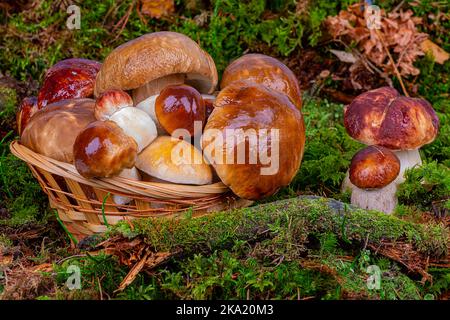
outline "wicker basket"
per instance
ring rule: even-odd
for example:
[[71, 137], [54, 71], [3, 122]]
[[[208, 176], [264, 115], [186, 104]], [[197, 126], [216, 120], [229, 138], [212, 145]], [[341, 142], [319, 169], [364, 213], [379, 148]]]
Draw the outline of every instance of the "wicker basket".
[[[48, 196], [51, 207], [57, 210], [59, 217], [73, 237], [80, 240], [86, 236], [106, 231], [106, 224], [114, 225], [121, 220], [146, 217], [178, 217], [188, 210], [192, 210], [193, 217], [204, 215], [210, 212], [248, 206], [252, 202], [237, 198], [222, 182], [201, 186], [181, 185], [177, 184], [136, 181], [119, 177], [96, 179], [86, 179], [79, 174], [73, 165], [61, 162], [36, 153], [14, 140], [10, 145], [10, 149], [13, 154], [27, 163], [33, 174], [39, 182], [43, 190]], [[118, 205], [113, 202], [112, 195], [127, 196], [133, 200], [127, 205]]]

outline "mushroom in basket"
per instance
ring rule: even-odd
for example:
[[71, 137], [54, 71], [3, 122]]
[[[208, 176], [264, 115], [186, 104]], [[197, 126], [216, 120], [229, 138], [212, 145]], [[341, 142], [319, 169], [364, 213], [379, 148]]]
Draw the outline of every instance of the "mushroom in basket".
[[[383, 201], [383, 205], [378, 204], [377, 209], [390, 214], [397, 204], [395, 194], [398, 185], [404, 181], [404, 172], [409, 169], [422, 164], [419, 152], [420, 147], [433, 141], [438, 134], [439, 120], [430, 103], [423, 99], [401, 96], [395, 89], [388, 87], [383, 87], [362, 94], [357, 97], [344, 110], [344, 124], [349, 135], [353, 138], [367, 145], [377, 145], [391, 150], [399, 160], [400, 168], [398, 176], [393, 182], [391, 188], [384, 188], [383, 192], [390, 193], [385, 195], [387, 200]], [[343, 190], [349, 189], [353, 191], [355, 187], [347, 177], [344, 181]], [[366, 209], [376, 209], [370, 206]]]
[[[159, 132], [164, 132], [173, 122], [177, 121], [178, 113], [174, 112], [165, 116], [161, 124], [155, 110], [156, 100], [162, 90], [171, 85], [179, 85], [186, 84], [192, 86], [207, 99], [214, 99], [209, 94], [213, 93], [217, 85], [218, 77], [214, 62], [207, 52], [202, 50], [199, 45], [187, 36], [173, 32], [156, 32], [141, 36], [122, 45], [113, 50], [106, 58], [98, 74], [95, 85], [95, 95], [98, 96], [110, 89], [132, 90], [132, 95], [135, 106], [147, 112], [155, 122]], [[203, 122], [205, 115], [201, 108], [196, 116], [200, 117]], [[197, 92], [190, 92], [198, 97]]]
[[121, 90], [110, 90], [105, 92], [97, 98], [95, 105], [95, 115], [97, 120], [85, 128], [77, 137], [73, 146], [74, 162], [76, 168], [80, 174], [86, 178], [101, 177], [110, 177], [118, 175], [126, 168], [131, 169], [134, 165], [137, 155], [141, 151], [156, 138], [157, 134], [155, 124], [148, 114], [143, 111], [132, 106], [132, 99], [127, 93]]
[[275, 58], [261, 54], [247, 54], [232, 62], [224, 71], [220, 85], [222, 89], [235, 81], [244, 80], [257, 84], [261, 84], [269, 88], [287, 95], [298, 109], [301, 110], [302, 105], [301, 94], [299, 84], [297, 79], [293, 72], [285, 65]]
[[20, 136], [33, 115], [39, 110], [55, 102], [66, 99], [85, 98], [89, 98], [93, 96], [95, 79], [101, 65], [99, 62], [86, 59], [72, 58], [60, 61], [47, 70], [44, 80], [37, 97], [28, 97], [24, 99], [20, 105], [16, 116], [18, 132]]
[[305, 141], [305, 132], [304, 121], [301, 113], [288, 96], [263, 85], [247, 81], [234, 81], [223, 89], [219, 94], [215, 102], [215, 107], [206, 125], [202, 139], [202, 146], [205, 156], [212, 164], [223, 183], [228, 186], [235, 194], [244, 199], [255, 200], [274, 194], [279, 188], [289, 184], [299, 168], [303, 154]]

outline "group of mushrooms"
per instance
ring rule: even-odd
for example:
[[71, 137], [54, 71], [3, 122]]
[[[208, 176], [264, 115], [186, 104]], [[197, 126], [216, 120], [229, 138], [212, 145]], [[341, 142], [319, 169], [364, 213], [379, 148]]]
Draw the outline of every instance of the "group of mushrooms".
[[[218, 76], [213, 59], [195, 42], [186, 36], [175, 32], [156, 32], [141, 36], [114, 49], [102, 63], [85, 59], [69, 59], [58, 62], [47, 71], [37, 97], [23, 99], [17, 115], [18, 132], [23, 145], [38, 153], [56, 160], [74, 164], [79, 174], [88, 179], [119, 176], [127, 179], [193, 185], [205, 185], [222, 180], [239, 198], [254, 200], [272, 195], [281, 187], [289, 184], [300, 167], [305, 145], [305, 126], [301, 111], [302, 103], [298, 81], [292, 71], [277, 59], [261, 54], [247, 54], [232, 62], [224, 72], [217, 92]], [[393, 88], [381, 88], [359, 95], [345, 110], [345, 125], [350, 136], [370, 146], [357, 153], [353, 159], [344, 187], [352, 189], [352, 203], [365, 208], [391, 212], [395, 203], [395, 188], [402, 180], [404, 170], [420, 163], [419, 147], [434, 140], [438, 130], [438, 120], [430, 104], [424, 100], [403, 97]], [[277, 138], [264, 147], [271, 156], [277, 158], [279, 169], [271, 175], [261, 175], [260, 169], [265, 166], [259, 159], [254, 163], [218, 162], [215, 155], [233, 153], [244, 142], [247, 160], [249, 150], [263, 148], [256, 142], [246, 139], [217, 146], [204, 138], [209, 130], [219, 131], [225, 137], [229, 129], [278, 130]], [[124, 196], [113, 196], [117, 204], [127, 204], [131, 199]], [[178, 159], [173, 158], [174, 149], [183, 149]], [[189, 135], [190, 139], [180, 139], [180, 131]], [[206, 148], [213, 150], [207, 155], [203, 152]]]
[[[253, 200], [274, 194], [280, 187], [288, 185], [299, 168], [304, 149], [305, 137], [304, 121], [301, 112], [301, 95], [298, 82], [293, 72], [278, 60], [268, 56], [256, 54], [245, 55], [231, 63], [224, 71], [220, 85], [221, 90], [217, 92], [218, 76], [213, 59], [195, 42], [185, 35], [173, 32], [157, 32], [147, 34], [123, 44], [112, 51], [102, 64], [84, 59], [68, 59], [57, 63], [48, 70], [37, 98], [27, 98], [22, 102], [17, 118], [21, 144], [38, 153], [56, 160], [73, 164], [80, 175], [88, 179], [119, 177], [135, 180], [194, 185], [204, 185], [222, 181], [240, 198]], [[226, 136], [229, 129], [280, 130], [275, 141], [269, 141], [265, 151], [278, 159], [280, 169], [272, 175], [260, 175], [260, 169], [267, 164], [261, 162], [247, 163], [217, 161], [216, 156], [235, 152], [244, 143], [247, 151], [262, 147], [249, 138], [243, 141], [223, 139], [228, 143], [218, 145], [206, 139], [204, 133], [213, 130]], [[113, 196], [117, 204], [127, 204], [131, 199], [124, 196]], [[207, 148], [211, 150], [207, 159], [203, 151]]]

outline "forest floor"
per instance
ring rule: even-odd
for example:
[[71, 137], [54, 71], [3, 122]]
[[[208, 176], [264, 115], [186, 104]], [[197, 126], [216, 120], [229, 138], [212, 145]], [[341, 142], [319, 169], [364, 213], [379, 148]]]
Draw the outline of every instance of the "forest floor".
[[[333, 38], [325, 20], [358, 1], [352, 0], [333, 1], [319, 0], [292, 1], [238, 0], [177, 0], [173, 9], [161, 17], [145, 8], [146, 1], [114, 0], [81, 2], [81, 30], [69, 30], [66, 26], [68, 1], [2, 1], [0, 10], [0, 299], [374, 299], [448, 299], [450, 295], [450, 263], [448, 259], [450, 192], [450, 62], [438, 63], [431, 54], [414, 57], [413, 61], [397, 65], [402, 71], [418, 69], [399, 78], [396, 72], [385, 66], [376, 66], [354, 42]], [[58, 61], [69, 57], [80, 57], [102, 61], [113, 48], [144, 33], [168, 29], [183, 33], [195, 40], [212, 56], [221, 74], [230, 61], [248, 52], [258, 52], [277, 57], [295, 72], [303, 91], [303, 112], [307, 129], [306, 148], [301, 167], [291, 184], [273, 196], [248, 209], [210, 215], [207, 229], [199, 229], [203, 220], [188, 219], [183, 227], [177, 226], [177, 236], [161, 231], [174, 230], [170, 224], [138, 221], [132, 225], [120, 224], [108, 230], [109, 240], [92, 238], [75, 248], [70, 247], [70, 239], [26, 165], [9, 152], [9, 143], [17, 137], [15, 118], [18, 104], [24, 97], [36, 94], [46, 69]], [[354, 210], [349, 207], [349, 194], [341, 193], [340, 188], [352, 156], [363, 146], [349, 137], [343, 125], [343, 107], [363, 91], [390, 84], [402, 92], [401, 80], [409, 95], [428, 99], [440, 118], [440, 132], [435, 141], [420, 150], [424, 165], [409, 172], [398, 193], [399, 204], [392, 216]], [[450, 53], [450, 1], [387, 0], [380, 4], [386, 12], [408, 13], [423, 20], [412, 23], [440, 48]], [[81, 269], [81, 290], [69, 290], [65, 283], [70, 276], [69, 267], [75, 265]], [[381, 287], [375, 288], [366, 285], [374, 265], [381, 271]], [[340, 215], [333, 214], [325, 199], [304, 198], [309, 195], [336, 199]], [[133, 274], [129, 273], [143, 257], [145, 251], [146, 266]], [[344, 50], [359, 62], [349, 62], [341, 55]], [[398, 18], [405, 23], [412, 18], [406, 13]], [[393, 59], [398, 62], [401, 53], [392, 51]]]

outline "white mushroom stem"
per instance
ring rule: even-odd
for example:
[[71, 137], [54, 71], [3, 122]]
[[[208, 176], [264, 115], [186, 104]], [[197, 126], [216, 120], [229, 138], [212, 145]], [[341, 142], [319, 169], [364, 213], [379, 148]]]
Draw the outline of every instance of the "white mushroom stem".
[[397, 184], [404, 182], [405, 178], [404, 179], [404, 174], [407, 169], [410, 169], [417, 166], [421, 166], [422, 162], [419, 151], [418, 149], [414, 149], [412, 150], [407, 150], [393, 151], [400, 161], [400, 170], [399, 174], [397, 178], [394, 182], [397, 182]]
[[[134, 167], [130, 169], [125, 169], [117, 176], [124, 178], [130, 179], [131, 180], [140, 181], [141, 177], [136, 167]], [[113, 195], [113, 202], [119, 205], [124, 205], [129, 203], [132, 199], [128, 197], [119, 195]]]
[[133, 90], [132, 95], [133, 100], [135, 105], [137, 105], [141, 102], [145, 100], [149, 97], [158, 94], [161, 90], [170, 85], [177, 85], [185, 83], [186, 75], [182, 74], [173, 74], [163, 77], [159, 78], [149, 82], [142, 86], [138, 88]]
[[400, 172], [396, 179], [386, 186], [379, 189], [371, 189], [369, 190], [361, 189], [351, 183], [348, 171], [343, 182], [341, 191], [351, 191], [351, 204], [364, 209], [373, 210], [377, 210], [389, 214], [393, 213], [394, 210], [397, 205], [398, 201], [396, 194], [399, 185], [405, 181], [404, 173], [408, 169], [421, 165], [422, 163], [418, 149], [413, 150], [393, 151], [400, 160]]

